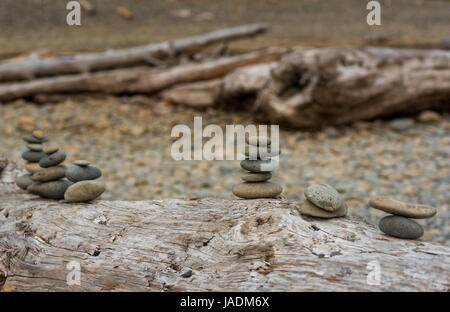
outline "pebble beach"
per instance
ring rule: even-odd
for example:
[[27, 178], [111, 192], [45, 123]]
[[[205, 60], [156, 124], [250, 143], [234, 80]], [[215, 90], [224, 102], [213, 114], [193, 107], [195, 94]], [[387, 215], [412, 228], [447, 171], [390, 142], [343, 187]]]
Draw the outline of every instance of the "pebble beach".
[[[37, 128], [45, 132], [50, 141], [58, 145], [67, 155], [66, 163], [72, 164], [79, 159], [86, 159], [101, 168], [106, 185], [102, 198], [108, 200], [139, 200], [182, 197], [191, 198], [208, 196], [224, 198], [235, 198], [231, 191], [244, 171], [239, 168], [239, 161], [176, 161], [171, 159], [170, 149], [174, 138], [170, 137], [172, 126], [179, 124], [193, 125], [194, 116], [203, 116], [203, 125], [214, 124], [224, 127], [228, 124], [261, 124], [254, 121], [252, 113], [225, 111], [212, 108], [202, 111], [171, 105], [149, 97], [136, 96], [132, 97], [97, 97], [68, 100], [53, 104], [36, 104], [20, 100], [0, 106], [0, 153], [12, 160], [24, 164], [21, 156], [25, 149], [21, 137]], [[411, 203], [431, 205], [438, 210], [433, 218], [416, 220], [426, 231], [421, 239], [448, 244], [450, 240], [450, 161], [450, 117], [446, 114], [437, 114], [428, 112], [406, 118], [360, 122], [340, 127], [330, 127], [314, 132], [281, 130], [280, 135], [282, 152], [278, 169], [274, 172], [271, 180], [283, 187], [282, 200], [290, 202], [304, 201], [304, 191], [310, 185], [324, 183], [331, 185], [341, 194], [348, 207], [348, 215], [361, 217], [375, 225], [387, 213], [368, 207], [368, 200], [374, 196], [385, 196]]]

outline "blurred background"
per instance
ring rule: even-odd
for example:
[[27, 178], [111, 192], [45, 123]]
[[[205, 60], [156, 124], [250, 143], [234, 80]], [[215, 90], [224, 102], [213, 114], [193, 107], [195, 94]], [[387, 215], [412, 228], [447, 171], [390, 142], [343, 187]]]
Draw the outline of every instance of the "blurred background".
[[[91, 11], [84, 2], [80, 26], [67, 26], [66, 21], [66, 1], [26, 0], [0, 0], [0, 60], [9, 63], [20, 62], [33, 54], [43, 58], [51, 58], [83, 52], [98, 52], [172, 40], [244, 24], [265, 22], [270, 25], [267, 34], [228, 43], [226, 53], [231, 55], [276, 46], [289, 48], [359, 46], [386, 46], [399, 48], [446, 49], [450, 44], [450, 0], [382, 0], [382, 26], [369, 27], [366, 22], [366, 1], [356, 0], [335, 1], [299, 0], [156, 1], [136, 0], [89, 0]], [[0, 153], [20, 163], [24, 144], [20, 137], [36, 128], [41, 129], [68, 154], [67, 163], [85, 158], [101, 169], [108, 189], [101, 198], [112, 200], [139, 200], [163, 198], [208, 196], [234, 198], [230, 188], [240, 181], [239, 161], [173, 161], [170, 155], [172, 127], [178, 123], [192, 126], [194, 116], [202, 116], [204, 124], [245, 124], [256, 123], [254, 111], [215, 106], [196, 108], [166, 102], [157, 94], [82, 95], [74, 94], [67, 97], [38, 100], [26, 97], [5, 101], [0, 106]], [[296, 129], [281, 125], [281, 161], [275, 178], [284, 188], [282, 196], [289, 201], [301, 201], [305, 187], [315, 183], [328, 183], [340, 191], [347, 201], [351, 214], [374, 222], [384, 213], [368, 208], [367, 202], [372, 195], [385, 195], [409, 202], [427, 204], [438, 208], [438, 216], [419, 221], [426, 229], [423, 239], [447, 243], [450, 238], [450, 162], [450, 119], [445, 110], [425, 111], [351, 122], [336, 126], [324, 124], [318, 129]], [[217, 53], [217, 46], [205, 52]]]

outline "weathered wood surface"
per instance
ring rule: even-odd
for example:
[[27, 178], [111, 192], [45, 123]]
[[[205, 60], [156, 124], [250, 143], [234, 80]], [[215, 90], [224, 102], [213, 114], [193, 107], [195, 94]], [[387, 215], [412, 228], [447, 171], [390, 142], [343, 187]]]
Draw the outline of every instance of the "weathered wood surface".
[[[56, 201], [40, 199], [17, 189], [12, 182], [21, 169], [10, 163], [2, 173], [0, 183], [0, 288], [9, 291], [186, 291], [426, 291], [448, 291], [450, 287], [450, 247], [428, 242], [403, 240], [385, 236], [373, 225], [352, 217], [323, 220], [301, 216], [296, 209], [297, 204], [283, 200], [228, 200], [215, 198], [150, 200], [132, 202], [98, 200], [88, 204], [67, 204]], [[66, 266], [71, 261], [79, 261], [81, 268], [81, 284], [70, 286], [66, 283], [69, 271]], [[372, 260], [380, 263], [381, 281], [380, 286], [367, 284], [368, 265]], [[192, 276], [185, 278], [180, 276], [188, 270], [193, 270]]]
[[79, 73], [84, 73], [108, 69], [131, 66], [141, 63], [153, 63], [155, 58], [171, 56], [184, 52], [190, 52], [195, 51], [202, 47], [213, 44], [238, 39], [251, 37], [266, 32], [268, 27], [266, 24], [253, 24], [230, 28], [216, 31], [205, 34], [178, 40], [119, 50], [111, 50], [99, 53], [88, 53], [51, 59], [29, 59], [28, 61], [18, 64], [6, 64], [0, 65], [0, 81], [31, 79], [41, 76], [48, 76]]
[[414, 50], [379, 48], [323, 48], [321, 49], [307, 49], [284, 56], [272, 70], [268, 84], [259, 91], [257, 104], [269, 121], [299, 128], [316, 127], [343, 124], [355, 121], [373, 119], [397, 113], [417, 111], [424, 109], [441, 101], [448, 107], [450, 100], [450, 52], [442, 50]]
[[262, 51], [257, 51], [239, 55], [225, 57], [200, 63], [191, 63], [162, 69], [158, 68], [138, 67], [97, 72], [36, 79], [32, 81], [0, 84], [0, 101], [5, 101], [41, 94], [95, 92], [100, 92], [112, 94], [129, 93], [152, 93], [178, 84], [215, 79], [223, 76], [237, 68], [248, 65], [277, 61], [287, 50], [279, 47]]

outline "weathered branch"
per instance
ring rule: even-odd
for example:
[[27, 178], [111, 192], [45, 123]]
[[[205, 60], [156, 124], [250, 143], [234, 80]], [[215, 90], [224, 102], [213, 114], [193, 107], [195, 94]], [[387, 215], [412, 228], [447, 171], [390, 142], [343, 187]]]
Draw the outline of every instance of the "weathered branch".
[[240, 55], [225, 57], [201, 63], [181, 65], [166, 69], [159, 69], [143, 67], [139, 67], [127, 69], [118, 69], [109, 71], [62, 76], [38, 79], [27, 82], [19, 82], [0, 85], [0, 101], [5, 101], [37, 94], [87, 92], [101, 92], [114, 94], [123, 93], [150, 93], [161, 90], [174, 85], [184, 83], [207, 80], [222, 77], [236, 68], [252, 64], [272, 62], [279, 59], [286, 51], [286, 49], [270, 49], [266, 51], [258, 51]]
[[[10, 163], [1, 176], [0, 185], [0, 286], [4, 290], [31, 291], [126, 291], [328, 291], [449, 291], [450, 248], [436, 243], [402, 240], [386, 236], [373, 226], [357, 218], [349, 217], [324, 220], [300, 216], [296, 208], [298, 204], [281, 200], [229, 200], [213, 198], [148, 200], [135, 202], [98, 200], [91, 203], [69, 204], [40, 199], [15, 188], [13, 181], [19, 170]], [[71, 286], [67, 284], [67, 264], [72, 261], [79, 262], [81, 269], [81, 284]], [[367, 278], [373, 268], [369, 265], [380, 264], [381, 285], [367, 284]], [[181, 277], [187, 270], [192, 270], [192, 277]]]
[[358, 49], [352, 48], [339, 49], [326, 48], [307, 50], [286, 55], [272, 71], [268, 87], [261, 90], [258, 101], [260, 107], [270, 121], [296, 127], [318, 127], [322, 125], [342, 124], [358, 120], [372, 119], [400, 112], [424, 109], [438, 101], [448, 101], [450, 97], [450, 52], [439, 50], [413, 50], [370, 48]]
[[266, 32], [268, 27], [266, 24], [254, 24], [221, 30], [201, 35], [178, 40], [119, 50], [114, 50], [98, 53], [80, 54], [52, 59], [31, 59], [23, 63], [17, 64], [6, 64], [0, 65], [0, 81], [30, 79], [41, 76], [49, 76], [66, 74], [83, 73], [121, 67], [125, 67], [148, 62], [152, 63], [152, 59], [157, 58], [176, 55], [182, 52], [191, 52], [197, 50], [202, 47], [216, 43], [249, 37]]

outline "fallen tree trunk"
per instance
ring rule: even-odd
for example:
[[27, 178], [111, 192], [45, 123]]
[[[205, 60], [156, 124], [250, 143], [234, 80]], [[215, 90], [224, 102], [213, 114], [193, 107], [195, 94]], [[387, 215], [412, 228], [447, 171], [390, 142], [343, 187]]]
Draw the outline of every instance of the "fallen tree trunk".
[[37, 79], [32, 81], [12, 83], [0, 85], [0, 101], [6, 101], [38, 94], [89, 92], [101, 92], [113, 94], [126, 93], [152, 93], [172, 86], [177, 84], [184, 83], [207, 80], [222, 77], [236, 68], [252, 64], [272, 62], [279, 59], [287, 50], [275, 48], [264, 51], [253, 52], [240, 55], [225, 57], [201, 63], [181, 65], [166, 69], [160, 69], [143, 67], [139, 67], [127, 69], [119, 69], [102, 72], [79, 74]]
[[300, 51], [285, 56], [271, 72], [271, 76], [267, 87], [260, 90], [257, 103], [269, 121], [298, 128], [315, 127], [326, 125], [338, 125], [360, 120], [367, 120], [397, 113], [416, 111], [434, 105], [436, 101], [448, 101], [442, 105], [447, 105], [450, 98], [450, 52], [439, 50], [413, 50], [370, 48], [353, 49], [349, 48], [326, 48]]
[[135, 65], [141, 63], [153, 63], [153, 60], [163, 57], [172, 56], [184, 52], [192, 52], [197, 50], [202, 47], [216, 43], [249, 37], [266, 32], [268, 27], [266, 24], [254, 24], [221, 30], [201, 35], [173, 41], [119, 50], [112, 50], [99, 53], [79, 54], [68, 57], [62, 57], [54, 59], [31, 59], [25, 62], [18, 64], [6, 64], [0, 65], [0, 81], [31, 79], [42, 76], [50, 76], [66, 74], [82, 73]]
[[[296, 203], [279, 200], [228, 200], [215, 198], [150, 200], [133, 202], [96, 200], [90, 203], [70, 204], [41, 199], [17, 189], [12, 182], [20, 170], [11, 162], [3, 171], [0, 181], [0, 287], [5, 291], [208, 291], [448, 291], [450, 287], [450, 247], [422, 241], [396, 239], [383, 235], [376, 227], [356, 218], [348, 217], [325, 220], [303, 217], [298, 213]], [[67, 267], [68, 263], [81, 265], [80, 285], [69, 285], [66, 280], [71, 277], [77, 265]], [[375, 285], [369, 275], [378, 265], [380, 274], [380, 285]]]

